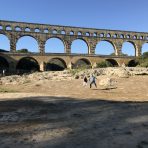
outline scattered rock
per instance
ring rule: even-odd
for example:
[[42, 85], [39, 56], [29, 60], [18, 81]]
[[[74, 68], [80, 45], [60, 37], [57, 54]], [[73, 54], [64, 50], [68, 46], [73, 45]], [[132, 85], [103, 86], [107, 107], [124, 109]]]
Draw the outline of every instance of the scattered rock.
[[[81, 79], [86, 75], [88, 78], [92, 73], [96, 75], [96, 76], [105, 75], [109, 77], [113, 76], [123, 78], [128, 78], [129, 76], [138, 75], [148, 75], [148, 68], [134, 67], [110, 67], [108, 68], [104, 68], [90, 69], [86, 69], [82, 71], [78, 70], [69, 71], [71, 70], [60, 71], [52, 72], [54, 71], [44, 72], [37, 72], [30, 74], [25, 74], [21, 76], [20, 75], [16, 75], [1, 77], [0, 81], [0, 85], [7, 85], [12, 84], [14, 85], [19, 84], [23, 84], [35, 82], [46, 80], [56, 80], [58, 81], [62, 80]], [[112, 80], [109, 80], [109, 78], [105, 80], [101, 80], [100, 85], [111, 86], [113, 87]]]

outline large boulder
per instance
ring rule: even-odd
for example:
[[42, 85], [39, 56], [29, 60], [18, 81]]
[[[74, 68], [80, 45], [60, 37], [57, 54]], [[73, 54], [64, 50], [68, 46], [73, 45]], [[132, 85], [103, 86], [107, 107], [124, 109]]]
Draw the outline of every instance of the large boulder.
[[102, 89], [110, 89], [117, 88], [117, 81], [115, 79], [111, 78], [106, 77], [108, 78], [104, 78], [99, 81], [99, 85], [102, 87], [104, 88]]

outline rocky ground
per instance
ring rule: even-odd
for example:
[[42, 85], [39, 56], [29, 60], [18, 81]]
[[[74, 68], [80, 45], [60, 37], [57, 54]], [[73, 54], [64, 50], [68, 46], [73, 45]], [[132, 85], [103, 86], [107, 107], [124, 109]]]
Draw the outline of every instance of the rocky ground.
[[[31, 147], [40, 148], [86, 148], [92, 147], [95, 148], [148, 148], [148, 92], [147, 88], [148, 84], [148, 69], [144, 68], [127, 68], [123, 67], [121, 68], [116, 68], [100, 69], [80, 71], [47, 72], [30, 74], [30, 75], [2, 77], [0, 81], [0, 148], [33, 148]], [[90, 89], [89, 85], [84, 87], [82, 85], [84, 75], [88, 76], [93, 72], [97, 77], [97, 83], [98, 87]]]

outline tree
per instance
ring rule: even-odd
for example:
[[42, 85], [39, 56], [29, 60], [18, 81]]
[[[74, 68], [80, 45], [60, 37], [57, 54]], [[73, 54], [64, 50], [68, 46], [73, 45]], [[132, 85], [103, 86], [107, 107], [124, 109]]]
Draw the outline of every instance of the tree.
[[142, 56], [144, 58], [148, 58], [148, 52], [144, 52]]
[[29, 53], [28, 49], [21, 49], [16, 51], [19, 53]]

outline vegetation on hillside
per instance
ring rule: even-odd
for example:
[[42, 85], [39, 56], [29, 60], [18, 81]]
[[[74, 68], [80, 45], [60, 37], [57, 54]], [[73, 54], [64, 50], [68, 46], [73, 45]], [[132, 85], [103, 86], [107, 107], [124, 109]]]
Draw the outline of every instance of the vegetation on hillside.
[[[120, 55], [121, 56], [128, 56], [128, 54], [125, 54], [121, 52]], [[114, 56], [115, 56], [115, 53], [112, 53], [109, 55]]]
[[113, 66], [110, 62], [106, 61], [102, 61], [102, 62], [97, 63], [96, 67], [99, 68], [114, 67]]
[[141, 57], [137, 59], [138, 65], [136, 66], [141, 67], [148, 67], [148, 52], [144, 52], [142, 56]]
[[29, 49], [21, 49], [16, 51], [18, 53], [31, 53], [27, 50]]

